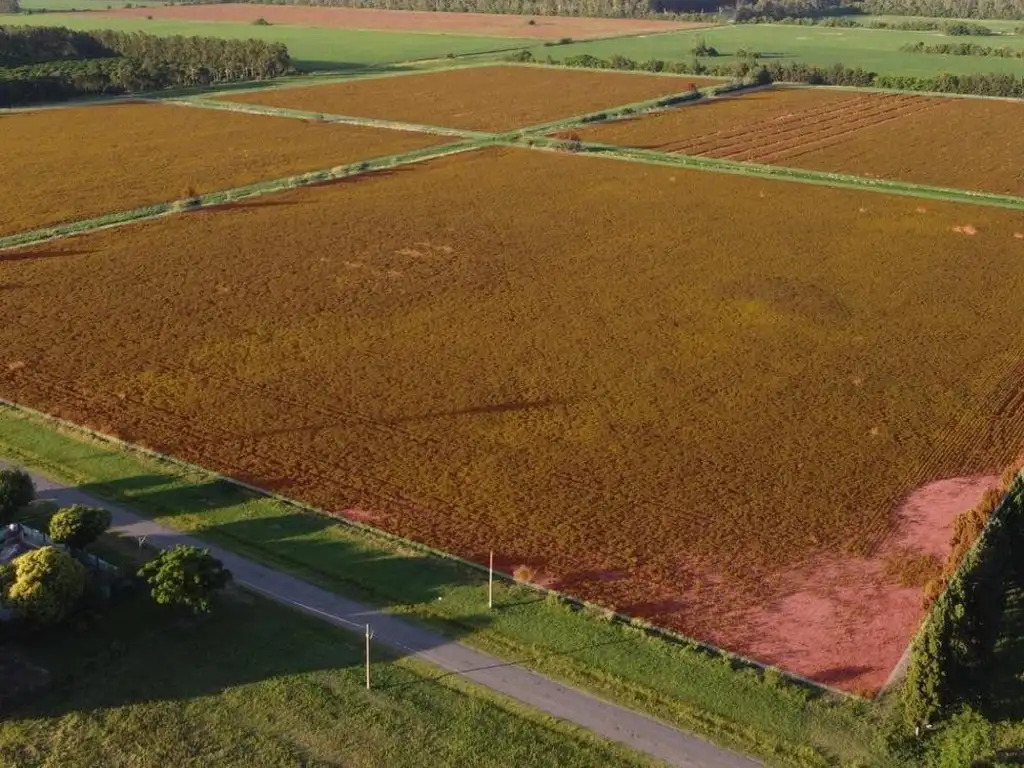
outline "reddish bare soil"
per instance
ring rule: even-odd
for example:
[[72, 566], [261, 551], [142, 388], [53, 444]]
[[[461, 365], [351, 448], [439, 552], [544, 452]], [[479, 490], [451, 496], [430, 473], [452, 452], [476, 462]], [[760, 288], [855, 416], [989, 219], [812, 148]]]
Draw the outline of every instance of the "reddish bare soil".
[[250, 23], [261, 17], [272, 24], [332, 28], [455, 34], [538, 39], [559, 39], [568, 37], [577, 40], [612, 37], [623, 35], [664, 32], [713, 26], [706, 23], [657, 21], [633, 19], [583, 18], [540, 16], [532, 17], [498, 14], [454, 13], [298, 6], [285, 6], [238, 4], [216, 4], [210, 5], [170, 6], [128, 9], [90, 14], [112, 17], [149, 17], [172, 20]]

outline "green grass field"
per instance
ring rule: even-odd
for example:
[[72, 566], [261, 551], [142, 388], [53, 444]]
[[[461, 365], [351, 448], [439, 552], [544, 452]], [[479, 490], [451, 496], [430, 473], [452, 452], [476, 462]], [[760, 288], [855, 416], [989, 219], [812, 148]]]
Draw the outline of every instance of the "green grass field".
[[[371, 668], [374, 690], [365, 691], [362, 638], [240, 590], [230, 589], [211, 616], [191, 619], [155, 606], [141, 587], [114, 602], [103, 619], [82, 630], [57, 632], [18, 646], [20, 653], [52, 674], [53, 688], [11, 705], [5, 702], [0, 734], [0, 764], [7, 766], [138, 766], [142, 765], [293, 766], [420, 766], [426, 763], [441, 766], [633, 766], [647, 764], [639, 757], [572, 727], [509, 702], [419, 662], [398, 659], [378, 647]], [[101, 554], [133, 569], [133, 563], [111, 553], [109, 543]]]
[[524, 587], [499, 582], [495, 589], [496, 611], [486, 610], [486, 576], [451, 561], [416, 552], [269, 499], [248, 494], [211, 476], [63, 434], [37, 421], [0, 408], [0, 455], [42, 469], [89, 492], [122, 502], [170, 527], [198, 534], [215, 543], [334, 590], [388, 608], [389, 612], [413, 617], [488, 653], [521, 660], [535, 670], [706, 736], [723, 745], [771, 758], [778, 765], [813, 766], [825, 761], [872, 764], [872, 735], [877, 712], [864, 703], [762, 682], [752, 670], [736, 671], [728, 663], [678, 645], [650, 638], [628, 626], [607, 621], [602, 612], [573, 611]]
[[124, 8], [126, 4], [136, 7], [150, 7], [166, 5], [162, 0], [19, 0], [19, 4], [24, 11], [44, 11], [56, 12], [79, 11], [98, 11]]
[[505, 38], [347, 30], [302, 27], [264, 26], [230, 23], [165, 21], [160, 20], [105, 18], [98, 16], [56, 14], [12, 15], [3, 23], [42, 26], [62, 26], [79, 30], [112, 29], [122, 31], [142, 31], [157, 35], [209, 36], [239, 39], [257, 39], [284, 43], [288, 48], [296, 65], [304, 70], [356, 70], [426, 59], [433, 59], [516, 49], [531, 45], [534, 41]]
[[[759, 52], [767, 61], [799, 61], [824, 67], [839, 62], [848, 67], [859, 67], [882, 74], [917, 76], [931, 76], [943, 73], [961, 74], [998, 72], [1024, 75], [1024, 59], [903, 53], [898, 49], [905, 44], [922, 41], [928, 44], [963, 42], [965, 38], [950, 37], [937, 32], [914, 32], [763, 24], [725, 26], [720, 28], [556, 46], [532, 46], [531, 50], [542, 62], [549, 54], [557, 60], [584, 54], [605, 58], [618, 54], [634, 59], [692, 60], [695, 42], [702, 39], [719, 50], [721, 57], [703, 59], [706, 64], [727, 64], [736, 60], [735, 53], [740, 49]], [[1024, 36], [1000, 36], [981, 38], [971, 38], [971, 42], [999, 47], [1006, 46], [1024, 50]]]

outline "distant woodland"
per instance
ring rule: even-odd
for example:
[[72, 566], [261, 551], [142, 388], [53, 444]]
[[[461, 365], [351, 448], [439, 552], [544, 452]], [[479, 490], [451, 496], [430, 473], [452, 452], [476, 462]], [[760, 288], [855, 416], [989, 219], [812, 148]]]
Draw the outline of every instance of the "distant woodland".
[[80, 96], [128, 93], [277, 77], [292, 71], [290, 56], [285, 45], [255, 40], [234, 40], [200, 37], [159, 37], [138, 32], [132, 33], [109, 31], [80, 32], [58, 27], [0, 27], [0, 107], [63, 100]]

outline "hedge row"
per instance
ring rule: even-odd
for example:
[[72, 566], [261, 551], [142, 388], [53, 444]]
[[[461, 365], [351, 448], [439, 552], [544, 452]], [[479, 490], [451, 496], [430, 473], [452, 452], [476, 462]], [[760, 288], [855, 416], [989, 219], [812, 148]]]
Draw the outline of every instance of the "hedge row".
[[992, 658], [998, 636], [1005, 594], [1004, 587], [1012, 568], [1024, 552], [1024, 479], [1018, 476], [1010, 483], [1003, 501], [990, 515], [972, 546], [958, 559], [958, 548], [962, 552], [968, 531], [976, 527], [981, 507], [966, 513], [957, 520], [951, 564], [956, 570], [947, 577], [946, 590], [935, 599], [928, 617], [914, 644], [902, 696], [905, 720], [912, 727], [933, 723], [950, 714], [970, 697], [972, 675]]

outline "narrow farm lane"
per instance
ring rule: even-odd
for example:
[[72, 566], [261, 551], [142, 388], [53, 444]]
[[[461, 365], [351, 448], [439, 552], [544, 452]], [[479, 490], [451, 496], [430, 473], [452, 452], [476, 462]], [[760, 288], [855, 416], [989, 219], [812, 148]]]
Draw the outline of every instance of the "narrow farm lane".
[[112, 531], [122, 536], [145, 537], [148, 544], [165, 548], [181, 543], [207, 548], [231, 570], [237, 582], [276, 601], [304, 611], [343, 628], [361, 632], [369, 623], [375, 642], [427, 662], [491, 690], [675, 766], [686, 768], [749, 768], [760, 763], [708, 743], [650, 717], [607, 702], [544, 677], [522, 667], [482, 653], [408, 621], [396, 619], [376, 609], [345, 598], [304, 581], [157, 524], [123, 508], [32, 473], [40, 497], [64, 506], [79, 504], [107, 508], [113, 516]]

